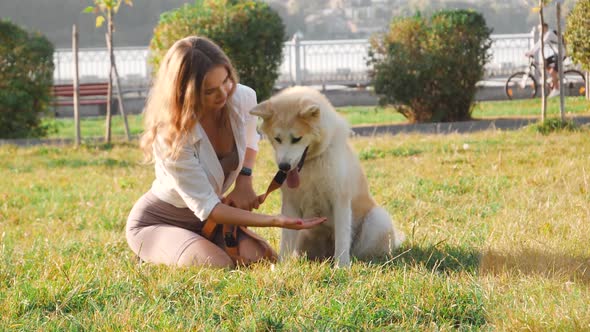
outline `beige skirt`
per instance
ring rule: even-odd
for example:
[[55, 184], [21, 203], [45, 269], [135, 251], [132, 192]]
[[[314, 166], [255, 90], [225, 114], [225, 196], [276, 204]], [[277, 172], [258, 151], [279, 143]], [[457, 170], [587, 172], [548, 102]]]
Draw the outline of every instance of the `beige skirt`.
[[[198, 250], [207, 246], [193, 245], [199, 241], [209, 241], [200, 234], [204, 223], [188, 208], [180, 208], [159, 199], [149, 190], [134, 205], [129, 215], [126, 226], [126, 237], [131, 250], [144, 261], [169, 265], [177, 265], [181, 257], [189, 247], [193, 250]], [[206, 252], [195, 253], [196, 256], [207, 256]], [[221, 242], [216, 239], [216, 245]]]

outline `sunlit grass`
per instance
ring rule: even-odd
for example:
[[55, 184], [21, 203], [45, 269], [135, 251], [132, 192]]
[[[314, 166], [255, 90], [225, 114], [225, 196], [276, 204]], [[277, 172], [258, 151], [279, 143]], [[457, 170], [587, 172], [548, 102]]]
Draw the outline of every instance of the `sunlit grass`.
[[[232, 271], [197, 268], [180, 269], [140, 264], [126, 245], [124, 233], [125, 219], [134, 202], [152, 185], [153, 167], [140, 164], [141, 155], [135, 141], [130, 144], [86, 145], [78, 149], [71, 147], [0, 147], [0, 330], [429, 330], [590, 330], [590, 246], [590, 233], [587, 226], [590, 215], [590, 134], [587, 129], [579, 132], [558, 132], [545, 136], [528, 130], [435, 136], [423, 135], [402, 135], [352, 139], [352, 145], [359, 154], [376, 201], [384, 206], [409, 238], [393, 260], [372, 263], [355, 261], [350, 270], [339, 270], [326, 263], [291, 260], [273, 266], [261, 264]], [[275, 170], [270, 145], [263, 140], [255, 171], [255, 188], [262, 193]], [[260, 210], [266, 213], [280, 212], [280, 193], [273, 193]], [[256, 229], [278, 249], [278, 229]]]

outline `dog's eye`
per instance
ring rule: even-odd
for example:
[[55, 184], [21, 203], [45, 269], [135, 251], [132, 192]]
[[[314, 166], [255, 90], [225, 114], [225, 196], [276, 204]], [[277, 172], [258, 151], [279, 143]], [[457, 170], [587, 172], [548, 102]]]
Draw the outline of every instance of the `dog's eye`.
[[301, 137], [292, 137], [292, 144], [294, 144], [298, 142], [303, 138]]
[[278, 143], [282, 143], [282, 139], [281, 141], [280, 136], [279, 138], [278, 136], [274, 138], [276, 142], [277, 141]]

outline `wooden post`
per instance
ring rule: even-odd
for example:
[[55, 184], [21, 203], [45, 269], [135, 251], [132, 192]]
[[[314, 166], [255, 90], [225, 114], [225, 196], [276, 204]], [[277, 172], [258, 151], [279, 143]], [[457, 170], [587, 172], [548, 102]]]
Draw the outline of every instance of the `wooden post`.
[[540, 50], [541, 48], [541, 68], [539, 68], [541, 73], [541, 97], [542, 101], [541, 118], [542, 123], [546, 120], [547, 112], [546, 84], [546, 64], [544, 48], [545, 45], [544, 40], [545, 33], [543, 32], [543, 28], [545, 23], [543, 13], [543, 0], [539, 0], [539, 14], [541, 26], [540, 39], [541, 45]]
[[[127, 138], [127, 141], [131, 141], [131, 137], [128, 123], [124, 107], [122, 98], [122, 94], [120, 80], [117, 69], [114, 55], [114, 51], [110, 53], [111, 61], [110, 59], [111, 64], [111, 70], [115, 77], [117, 91], [118, 107], [124, 122], [124, 127]], [[113, 48], [111, 44], [109, 38], [106, 39], [108, 49], [113, 50]]]
[[74, 23], [72, 33], [72, 43], [73, 65], [73, 106], [74, 110], [75, 132], [75, 146], [78, 147], [81, 141], [80, 128], [79, 100], [79, 83], [78, 76], [79, 78], [78, 53], [78, 36], [77, 27]]
[[559, 0], [556, 4], [557, 25], [558, 45], [558, 51], [557, 60], [559, 80], [560, 102], [560, 111], [561, 121], [565, 123], [565, 101], [564, 97], [563, 76], [563, 58], [562, 54], [564, 54], [563, 49], [562, 35], [561, 22], [561, 4]]

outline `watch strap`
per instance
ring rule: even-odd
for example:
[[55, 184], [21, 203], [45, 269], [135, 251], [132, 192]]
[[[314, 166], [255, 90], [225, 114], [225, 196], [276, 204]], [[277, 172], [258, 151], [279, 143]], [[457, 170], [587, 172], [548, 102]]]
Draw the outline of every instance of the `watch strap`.
[[252, 174], [252, 169], [247, 167], [242, 167], [242, 168], [239, 173], [241, 175], [247, 176], [251, 176]]

